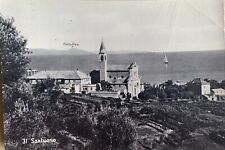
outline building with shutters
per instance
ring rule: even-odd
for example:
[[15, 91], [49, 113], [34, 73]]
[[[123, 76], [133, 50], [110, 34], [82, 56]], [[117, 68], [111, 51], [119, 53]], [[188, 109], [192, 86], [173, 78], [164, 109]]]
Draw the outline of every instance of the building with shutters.
[[51, 79], [55, 81], [55, 83], [59, 84], [60, 89], [66, 93], [80, 93], [83, 91], [87, 93], [91, 92], [96, 90], [96, 85], [92, 85], [91, 82], [91, 77], [83, 72], [82, 72], [77, 69], [78, 70], [70, 70], [66, 71], [64, 70], [44, 71], [39, 71], [32, 75], [27, 77], [27, 80], [32, 84], [36, 84], [37, 82], [41, 82], [47, 79]]

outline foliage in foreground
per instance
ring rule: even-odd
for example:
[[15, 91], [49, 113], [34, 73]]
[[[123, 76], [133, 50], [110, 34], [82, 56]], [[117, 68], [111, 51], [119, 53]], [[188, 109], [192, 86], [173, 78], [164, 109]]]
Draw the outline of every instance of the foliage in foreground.
[[30, 53], [26, 47], [27, 40], [22, 36], [20, 34], [17, 30], [15, 26], [13, 25], [14, 21], [14, 19], [8, 19], [2, 18], [4, 17], [0, 15], [0, 46], [1, 60], [3, 79], [3, 84], [10, 86], [15, 82], [16, 82], [25, 75], [26, 68], [30, 61], [28, 57], [24, 54]]
[[118, 111], [113, 110], [115, 111], [110, 111], [103, 114], [98, 117], [98, 122], [96, 127], [97, 131], [97, 138], [96, 136], [97, 141], [98, 149], [105, 150], [103, 149], [122, 150], [130, 150], [135, 149], [136, 132], [134, 127], [134, 123], [132, 123], [132, 120], [125, 115]]

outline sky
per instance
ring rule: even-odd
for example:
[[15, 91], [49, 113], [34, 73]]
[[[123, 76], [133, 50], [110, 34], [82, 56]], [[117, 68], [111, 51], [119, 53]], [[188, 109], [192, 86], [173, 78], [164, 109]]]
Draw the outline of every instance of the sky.
[[225, 49], [223, 27], [224, 29], [223, 16], [223, 0], [159, 0], [137, 1], [85, 1], [63, 0], [0, 0], [0, 13], [5, 17], [14, 17], [15, 21], [14, 25], [28, 41], [28, 48], [40, 48], [61, 50], [71, 48], [63, 43], [78, 43], [77, 48], [93, 52], [97, 52], [101, 41], [103, 38], [107, 51], [134, 51], [157, 52], [161, 51], [165, 52], [174, 51], [187, 51], [212, 50]]

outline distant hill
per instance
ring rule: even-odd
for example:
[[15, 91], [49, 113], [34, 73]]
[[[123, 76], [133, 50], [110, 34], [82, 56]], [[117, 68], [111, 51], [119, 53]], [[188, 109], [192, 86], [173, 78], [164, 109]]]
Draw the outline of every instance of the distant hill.
[[180, 52], [172, 51], [155, 51], [151, 50], [153, 51], [149, 51], [145, 52], [147, 51], [137, 50], [121, 50], [111, 51], [107, 51], [107, 54], [142, 54], [157, 53], [175, 53], [173, 54], [178, 53], [199, 53], [203, 52], [203, 53], [207, 52], [211, 53], [212, 52], [224, 52], [225, 50], [225, 49], [219, 49], [217, 50], [201, 50], [185, 51], [178, 51]]
[[72, 48], [67, 50], [63, 50], [47, 49], [31, 49], [29, 50], [33, 52], [32, 53], [31, 55], [87, 55], [94, 54], [90, 52], [85, 50], [74, 48]]

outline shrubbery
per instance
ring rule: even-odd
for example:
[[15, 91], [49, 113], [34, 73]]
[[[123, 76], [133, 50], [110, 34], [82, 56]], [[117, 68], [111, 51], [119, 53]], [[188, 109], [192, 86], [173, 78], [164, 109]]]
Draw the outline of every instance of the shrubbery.
[[159, 101], [170, 100], [187, 99], [195, 99], [199, 98], [195, 95], [194, 95], [192, 87], [188, 84], [184, 85], [180, 85], [180, 86], [173, 84], [174, 83], [170, 80], [158, 86], [154, 86], [148, 85], [145, 86], [145, 90], [139, 93], [138, 97], [143, 100], [156, 99], [161, 100]]
[[136, 139], [136, 132], [133, 124], [131, 119], [121, 112], [120, 111], [112, 110], [113, 111], [108, 111], [98, 117], [98, 120], [96, 128], [97, 137], [96, 138], [96, 149], [101, 150], [110, 150], [110, 149], [114, 150], [118, 150], [127, 149], [125, 150], [133, 149]]

